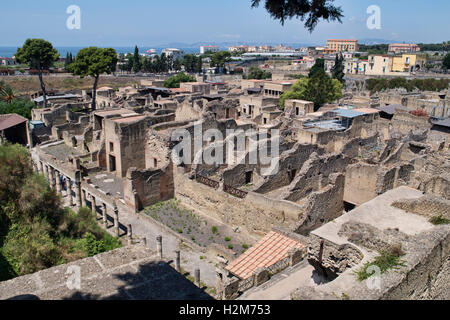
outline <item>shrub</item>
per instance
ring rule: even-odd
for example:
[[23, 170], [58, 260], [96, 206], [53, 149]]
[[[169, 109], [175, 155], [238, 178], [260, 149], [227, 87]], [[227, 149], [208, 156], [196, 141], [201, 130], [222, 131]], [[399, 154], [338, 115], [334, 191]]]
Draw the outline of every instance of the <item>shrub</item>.
[[229, 249], [233, 249], [233, 245], [231, 244], [229, 244], [228, 247]]
[[435, 225], [440, 225], [449, 224], [450, 222], [450, 220], [446, 218], [445, 218], [441, 215], [442, 216], [433, 217], [429, 219], [429, 222]]
[[211, 228], [212, 232], [213, 234], [214, 232], [214, 234], [218, 232], [218, 230], [216, 226], [214, 226]]
[[225, 237], [224, 240], [228, 242], [232, 240], [231, 239], [230, 237]]

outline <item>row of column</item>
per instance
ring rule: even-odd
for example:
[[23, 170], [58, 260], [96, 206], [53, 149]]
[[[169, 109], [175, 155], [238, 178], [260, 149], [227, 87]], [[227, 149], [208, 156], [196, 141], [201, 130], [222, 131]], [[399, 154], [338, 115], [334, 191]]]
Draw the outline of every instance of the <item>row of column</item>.
[[[47, 178], [52, 189], [62, 196], [64, 189], [69, 199], [69, 206], [80, 208], [83, 206], [88, 208], [88, 196], [90, 196], [91, 206], [93, 212], [97, 217], [97, 205], [100, 205], [100, 208], [102, 219], [106, 227], [108, 227], [107, 211], [107, 207], [106, 203], [102, 202], [97, 203], [97, 199], [93, 194], [89, 194], [87, 190], [82, 190], [80, 179], [73, 179], [65, 175], [60, 171], [48, 164], [38, 161], [38, 163], [32, 162], [36, 170], [41, 173]], [[120, 233], [120, 227], [118, 209], [116, 204], [114, 204], [113, 211], [113, 218], [114, 222], [113, 227], [114, 227], [116, 236], [119, 237]], [[78, 170], [74, 176], [78, 178], [80, 174]]]

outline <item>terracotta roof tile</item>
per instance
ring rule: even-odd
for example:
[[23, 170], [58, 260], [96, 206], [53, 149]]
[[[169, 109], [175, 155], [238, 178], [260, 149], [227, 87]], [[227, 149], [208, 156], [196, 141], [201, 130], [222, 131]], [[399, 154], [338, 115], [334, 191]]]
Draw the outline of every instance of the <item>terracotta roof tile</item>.
[[272, 231], [263, 238], [257, 244], [231, 263], [227, 268], [231, 273], [243, 279], [251, 277], [255, 270], [261, 267], [269, 267], [287, 257], [290, 249], [295, 247], [300, 249], [305, 246], [299, 242], [281, 234]]

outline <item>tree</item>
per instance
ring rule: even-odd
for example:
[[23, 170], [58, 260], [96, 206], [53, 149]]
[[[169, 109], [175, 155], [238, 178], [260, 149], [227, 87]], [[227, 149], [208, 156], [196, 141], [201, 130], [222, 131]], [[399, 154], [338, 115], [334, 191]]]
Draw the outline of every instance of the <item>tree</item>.
[[231, 60], [231, 53], [227, 51], [219, 51], [221, 52], [217, 52], [211, 55], [211, 66], [214, 67], [218, 67], [223, 68], [226, 62], [232, 61]]
[[0, 114], [8, 114], [15, 113], [24, 117], [28, 119], [31, 119], [31, 111], [34, 107], [35, 106], [33, 102], [29, 100], [15, 98], [9, 102], [4, 102], [0, 101]]
[[169, 88], [180, 88], [180, 83], [187, 82], [194, 82], [196, 81], [195, 77], [188, 75], [187, 75], [184, 73], [180, 73], [176, 75], [171, 77], [164, 82], [164, 87]]
[[448, 53], [445, 57], [443, 61], [443, 68], [447, 70], [450, 69], [450, 53]]
[[78, 75], [82, 78], [88, 76], [94, 77], [94, 83], [92, 93], [92, 110], [96, 110], [96, 92], [99, 78], [101, 74], [105, 73], [110, 74], [115, 72], [118, 60], [116, 51], [111, 48], [104, 48], [91, 47], [80, 50], [74, 62], [69, 67], [69, 71], [75, 75]]
[[249, 70], [247, 77], [247, 79], [258, 79], [256, 80], [264, 79], [268, 79], [272, 77], [272, 74], [269, 72], [256, 67], [250, 67]]
[[317, 72], [322, 70], [323, 71], [324, 71], [325, 65], [325, 60], [321, 58], [317, 59], [314, 65], [310, 70], [308, 77], [310, 78]]
[[41, 88], [42, 89], [44, 104], [44, 108], [47, 107], [47, 100], [45, 84], [42, 77], [42, 71], [47, 70], [58, 60], [60, 55], [57, 50], [53, 48], [53, 45], [49, 42], [43, 39], [27, 39], [25, 43], [22, 48], [18, 48], [17, 52], [15, 54], [15, 58], [18, 63], [26, 63], [30, 65], [30, 67], [37, 70]]
[[[335, 0], [265, 0], [265, 8], [275, 20], [279, 20], [283, 26], [287, 19], [295, 18], [299, 18], [302, 22], [306, 20], [305, 24], [305, 28], [307, 28], [311, 33], [321, 19], [329, 21], [338, 21], [342, 23], [341, 18], [343, 18], [342, 9], [331, 4]], [[252, 7], [258, 7], [262, 0], [252, 0]]]
[[280, 104], [284, 109], [285, 101], [288, 99], [300, 99], [314, 102], [315, 110], [318, 110], [322, 105], [342, 98], [342, 93], [343, 85], [336, 79], [331, 79], [323, 69], [315, 72], [313, 76], [309, 78], [303, 78], [299, 80], [293, 85], [291, 89], [282, 94], [280, 98]]
[[141, 59], [140, 60], [139, 50], [137, 46], [136, 45], [133, 57], [133, 71], [136, 73], [140, 72], [142, 68]]
[[[15, 95], [13, 89], [8, 85], [4, 82], [0, 80], [0, 102], [3, 101], [9, 104], [10, 103], [12, 102], [15, 97]], [[1, 109], [0, 111], [1, 113]]]
[[344, 69], [345, 71], [344, 62], [343, 64], [344, 59], [342, 53], [338, 54], [340, 55], [336, 54], [335, 64], [331, 71], [333, 80], [334, 79], [336, 79], [342, 83], [345, 83], [344, 77], [345, 77]]

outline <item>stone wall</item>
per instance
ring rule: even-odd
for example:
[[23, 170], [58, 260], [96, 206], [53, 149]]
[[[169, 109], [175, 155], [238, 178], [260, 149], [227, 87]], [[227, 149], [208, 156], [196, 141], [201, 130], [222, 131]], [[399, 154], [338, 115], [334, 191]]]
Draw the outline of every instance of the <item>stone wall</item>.
[[423, 197], [418, 199], [404, 199], [396, 201], [392, 205], [405, 211], [421, 215], [428, 217], [437, 217], [442, 216], [450, 220], [450, 200], [446, 200], [441, 198], [434, 195], [427, 195]]
[[247, 229], [251, 234], [263, 235], [270, 231], [272, 227], [278, 225], [288, 227], [299, 220], [303, 212], [303, 207], [294, 203], [288, 201], [271, 199], [259, 194], [250, 192], [244, 199], [237, 198], [222, 191], [214, 189], [189, 179], [183, 172], [183, 168], [176, 168], [174, 174], [175, 195], [181, 202], [198, 209], [199, 211], [212, 216], [230, 225], [237, 225]]
[[171, 163], [165, 167], [160, 169], [140, 170], [134, 168], [130, 168], [127, 173], [126, 179], [124, 181], [124, 199], [127, 205], [129, 206], [137, 212], [144, 209], [146, 207], [161, 201], [171, 200], [174, 196], [173, 167]]

